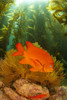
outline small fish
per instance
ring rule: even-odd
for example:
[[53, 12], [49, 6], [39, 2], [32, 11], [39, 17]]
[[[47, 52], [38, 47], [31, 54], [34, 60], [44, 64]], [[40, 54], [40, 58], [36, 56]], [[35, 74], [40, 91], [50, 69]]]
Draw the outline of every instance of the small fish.
[[30, 97], [27, 98], [31, 99], [41, 99], [46, 97], [48, 95], [46, 94], [41, 94], [39, 95], [34, 96]]
[[13, 56], [23, 55], [21, 56], [25, 57], [20, 61], [19, 62], [19, 63], [24, 64], [28, 64], [32, 66], [32, 68], [30, 68], [30, 71], [34, 71], [45, 72], [51, 72], [55, 69], [54, 68], [53, 60], [49, 53], [46, 52], [46, 51], [39, 48], [33, 45], [31, 42], [27, 41], [26, 40], [27, 50], [24, 49], [21, 43], [16, 44], [16, 47], [18, 51], [13, 54]]

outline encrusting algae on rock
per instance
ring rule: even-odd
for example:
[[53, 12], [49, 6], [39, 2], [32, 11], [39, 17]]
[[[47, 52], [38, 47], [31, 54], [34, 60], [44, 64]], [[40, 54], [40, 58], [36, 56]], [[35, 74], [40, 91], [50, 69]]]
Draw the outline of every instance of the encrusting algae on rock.
[[45, 87], [43, 87], [40, 85], [35, 84], [30, 82], [29, 80], [25, 79], [20, 79], [16, 80], [10, 87], [5, 86], [1, 80], [0, 83], [0, 100], [67, 100], [67, 87], [65, 86], [56, 87], [55, 90], [56, 90], [54, 94], [55, 95], [51, 95], [49, 94], [49, 90]]
[[20, 80], [16, 80], [16, 83], [15, 81], [13, 85], [17, 92], [21, 95], [26, 97], [30, 99], [37, 99], [48, 98], [49, 96], [49, 90], [45, 87], [43, 87], [39, 85], [32, 83], [31, 84], [28, 80], [22, 79], [18, 79]]

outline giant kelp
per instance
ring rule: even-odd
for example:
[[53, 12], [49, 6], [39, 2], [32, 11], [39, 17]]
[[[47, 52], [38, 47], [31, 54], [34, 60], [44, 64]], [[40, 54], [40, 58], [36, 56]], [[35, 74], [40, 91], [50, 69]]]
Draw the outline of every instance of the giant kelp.
[[[29, 6], [28, 9], [29, 9], [28, 12], [27, 18], [29, 18], [28, 27], [28, 40], [32, 42], [34, 42], [38, 41], [39, 44], [44, 48], [53, 53], [54, 52], [54, 54], [56, 50], [54, 51], [54, 48], [57, 49], [58, 47], [58, 41], [57, 41], [60, 36], [61, 35], [63, 31], [61, 30], [60, 25], [58, 21], [54, 22], [51, 14], [47, 11], [46, 6], [47, 5], [43, 2], [39, 2], [41, 3], [36, 3]], [[58, 35], [59, 32], [60, 35]]]
[[14, 3], [14, 0], [0, 0], [0, 16], [3, 15], [4, 12], [7, 11], [8, 11], [9, 6]]
[[[8, 43], [9, 45], [9, 40], [11, 29], [10, 25], [5, 26], [7, 25], [3, 25], [3, 26], [0, 30], [0, 50], [1, 54], [0, 53], [0, 57], [3, 57], [5, 53]], [[4, 54], [2, 55], [1, 56], [2, 53]]]
[[[30, 41], [34, 42], [39, 41], [37, 42], [43, 46], [45, 45], [46, 46], [45, 44], [47, 44], [47, 34], [45, 26], [46, 15], [45, 11], [46, 13], [45, 5], [44, 7], [45, 2], [44, 4], [42, 3], [35, 3], [29, 6], [28, 16], [27, 16], [30, 20], [28, 24], [29, 25], [28, 28], [28, 41], [30, 38]], [[44, 39], [44, 43], [42, 44], [42, 43]], [[44, 34], [45, 40], [43, 37]], [[41, 28], [41, 26], [42, 26], [42, 27]]]
[[[57, 39], [58, 40], [60, 36], [59, 34], [58, 36], [58, 32], [60, 34], [62, 30], [60, 28], [60, 24], [58, 23], [54, 23], [52, 18], [51, 14], [47, 11], [45, 2], [42, 2], [38, 3], [34, 3], [29, 5], [23, 4], [20, 5], [20, 7], [16, 7], [15, 9], [10, 12], [7, 13], [5, 17], [6, 17], [9, 19], [4, 22], [8, 24], [6, 25], [7, 24], [3, 25], [1, 26], [3, 26], [1, 30], [1, 37], [4, 37], [3, 39], [1, 38], [1, 45], [5, 45], [2, 47], [0, 47], [2, 49], [5, 51], [7, 47], [7, 45], [10, 45], [10, 48], [8, 49], [15, 48], [15, 45], [19, 42], [20, 42], [24, 45], [26, 40], [33, 42], [37, 42], [44, 48], [53, 53], [54, 52], [54, 54], [56, 50], [54, 50], [54, 48], [57, 49], [58, 47]], [[10, 36], [12, 36], [13, 40], [13, 42], [12, 40], [9, 44]], [[5, 41], [5, 44], [3, 44], [3, 41]], [[12, 46], [11, 44], [12, 42]], [[53, 51], [51, 51], [52, 49]]]
[[[8, 21], [10, 24], [12, 29], [12, 33], [10, 33], [14, 36], [13, 41], [12, 47], [15, 47], [16, 43], [21, 42], [23, 45], [26, 40], [27, 36], [27, 32], [28, 26], [27, 28], [28, 23], [27, 25], [26, 13], [22, 10], [24, 9], [19, 8], [15, 9], [15, 10], [12, 14], [11, 12], [12, 16], [11, 15]], [[11, 24], [12, 24], [12, 25], [11, 26]]]
[[[5, 53], [6, 47], [7, 46], [9, 41], [8, 42], [10, 34], [8, 34], [8, 29], [9, 25], [3, 25], [2, 29], [0, 29], [0, 57], [3, 57]], [[3, 18], [7, 17], [6, 16], [6, 13], [8, 13], [12, 4], [14, 4], [14, 0], [0, 0], [0, 28], [1, 28], [3, 20]], [[6, 22], [6, 24], [7, 24], [7, 23]], [[9, 31], [9, 33], [10, 33], [10, 32]], [[5, 41], [5, 42], [4, 43], [4, 41]]]
[[50, 0], [50, 1], [47, 6], [47, 9], [51, 11], [52, 11], [54, 19], [57, 19], [59, 22], [60, 23], [64, 25], [67, 25], [67, 0]]
[[13, 5], [15, 0], [0, 0], [0, 23], [2, 21], [2, 17], [4, 17], [6, 13], [10, 10], [10, 6]]
[[[2, 24], [4, 25], [3, 26], [0, 30], [1, 35], [1, 39], [0, 40], [1, 40], [0, 44], [1, 42], [0, 48], [4, 50], [5, 52], [7, 48], [7, 45], [10, 45], [9, 40], [11, 35], [13, 39], [13, 44], [10, 46], [15, 47], [16, 43], [21, 42], [23, 45], [26, 40], [25, 38], [27, 38], [26, 34], [27, 36], [27, 24], [26, 20], [27, 22], [26, 17], [26, 13], [22, 11], [24, 10], [21, 10], [21, 8], [17, 8], [15, 9], [14, 9], [13, 13], [12, 11], [6, 14], [6, 17], [9, 19], [5, 21], [7, 21], [7, 25]], [[5, 42], [3, 45], [4, 40]], [[4, 46], [1, 46], [2, 45]]]
[[[63, 68], [63, 64], [59, 61], [57, 61], [56, 57], [53, 57], [54, 61], [54, 71], [51, 73], [36, 72], [33, 72], [29, 70], [31, 66], [29, 65], [23, 65], [19, 63], [18, 63], [21, 58], [22, 60], [22, 57], [20, 56], [16, 57], [11, 55], [17, 50], [11, 49], [13, 50], [9, 50], [11, 51], [6, 52], [5, 59], [4, 60], [0, 60], [0, 75], [3, 79], [3, 82], [8, 85], [14, 81], [18, 78], [25, 78], [31, 80], [33, 82], [43, 85], [47, 86], [48, 88], [52, 88], [56, 86], [60, 85], [61, 82], [64, 78]], [[38, 43], [33, 44], [36, 45], [38, 47], [39, 47]]]
[[[24, 46], [25, 41], [28, 40], [33, 41], [31, 40], [36, 41], [40, 41], [38, 42], [42, 41], [40, 42], [44, 41], [40, 38], [40, 34], [41, 34], [43, 33], [44, 35], [45, 25], [43, 22], [44, 22], [44, 18], [42, 14], [40, 13], [42, 12], [39, 12], [40, 9], [38, 4], [38, 8], [36, 11], [36, 5], [32, 5], [34, 6], [32, 10], [31, 8], [27, 6], [23, 6], [23, 7], [21, 6], [17, 8], [14, 9], [16, 10], [12, 10], [14, 11], [7, 13], [9, 14], [6, 14], [7, 19], [8, 18], [7, 22], [7, 26], [5, 25], [4, 24], [2, 28], [1, 29], [2, 35], [5, 39], [5, 40], [3, 39], [2, 41], [5, 41], [6, 44], [4, 46], [6, 49], [6, 45], [7, 47], [9, 41], [8, 41], [10, 36], [12, 35], [13, 36], [13, 40], [12, 47], [16, 47], [14, 46], [19, 42], [21, 42]], [[39, 20], [43, 20], [41, 21], [39, 23]], [[44, 26], [40, 27], [42, 23], [42, 25]], [[46, 44], [46, 39], [45, 42]], [[9, 44], [10, 46], [10, 43]], [[4, 48], [3, 49], [4, 51]]]

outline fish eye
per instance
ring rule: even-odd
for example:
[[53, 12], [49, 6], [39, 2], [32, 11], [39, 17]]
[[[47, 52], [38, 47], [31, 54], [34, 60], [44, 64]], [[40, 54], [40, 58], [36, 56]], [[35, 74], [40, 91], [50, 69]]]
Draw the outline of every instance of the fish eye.
[[52, 67], [52, 65], [49, 66]]

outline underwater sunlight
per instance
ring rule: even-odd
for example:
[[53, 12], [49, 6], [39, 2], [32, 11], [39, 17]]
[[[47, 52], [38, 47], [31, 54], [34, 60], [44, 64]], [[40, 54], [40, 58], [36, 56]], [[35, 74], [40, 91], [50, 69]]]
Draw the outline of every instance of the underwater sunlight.
[[20, 5], [23, 1], [24, 0], [16, 0], [15, 2], [16, 6]]
[[16, 0], [15, 2], [16, 6], [20, 6], [19, 5], [24, 2], [26, 3], [30, 3], [39, 2], [46, 2], [46, 3], [51, 0]]

